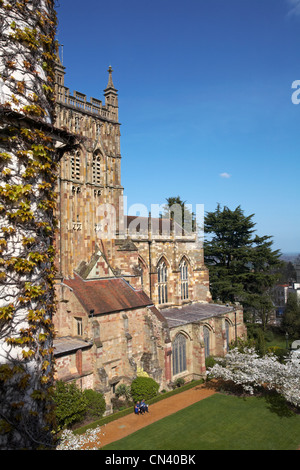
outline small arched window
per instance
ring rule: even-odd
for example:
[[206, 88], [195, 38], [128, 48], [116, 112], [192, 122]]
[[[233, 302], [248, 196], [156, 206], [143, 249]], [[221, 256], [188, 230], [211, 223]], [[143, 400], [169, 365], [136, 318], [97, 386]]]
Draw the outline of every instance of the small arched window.
[[140, 258], [138, 261], [138, 267], [140, 275], [142, 288], [144, 287], [144, 265]]
[[79, 115], [76, 114], [75, 117], [75, 131], [76, 133], [80, 131], [80, 119]]
[[167, 276], [167, 267], [164, 261], [162, 259], [158, 265], [157, 269], [158, 275], [158, 300], [159, 304], [163, 304], [168, 302], [168, 297]]
[[186, 370], [187, 369], [186, 360], [186, 339], [184, 335], [180, 333], [176, 337], [173, 343], [172, 348], [173, 371], [173, 375], [175, 375]]
[[180, 264], [180, 269], [181, 289], [181, 299], [183, 300], [188, 299], [189, 295], [188, 290], [188, 265], [186, 260], [184, 259]]
[[225, 324], [226, 340], [226, 350], [229, 351], [230, 337], [230, 323], [226, 320], [225, 319]]
[[204, 338], [204, 342], [205, 358], [207, 358], [210, 354], [210, 331], [208, 327], [206, 326], [204, 326], [203, 329]]

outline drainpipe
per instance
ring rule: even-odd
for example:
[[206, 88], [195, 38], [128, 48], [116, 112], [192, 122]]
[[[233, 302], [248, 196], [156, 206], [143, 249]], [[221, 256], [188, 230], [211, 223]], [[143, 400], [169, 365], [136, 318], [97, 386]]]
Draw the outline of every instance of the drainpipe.
[[152, 241], [150, 240], [148, 240], [149, 256], [149, 289], [150, 293], [149, 297], [152, 298], [152, 285], [151, 274], [152, 268], [151, 251], [151, 247]]
[[152, 267], [151, 248], [152, 241], [151, 230], [151, 212], [149, 212], [148, 223], [148, 245], [149, 267], [149, 290], [150, 294], [149, 297], [152, 298], [152, 284], [151, 275]]
[[62, 269], [62, 191], [61, 174], [61, 170], [60, 168], [60, 173], [58, 179], [59, 202], [59, 228], [59, 275], [62, 279], [63, 278]]

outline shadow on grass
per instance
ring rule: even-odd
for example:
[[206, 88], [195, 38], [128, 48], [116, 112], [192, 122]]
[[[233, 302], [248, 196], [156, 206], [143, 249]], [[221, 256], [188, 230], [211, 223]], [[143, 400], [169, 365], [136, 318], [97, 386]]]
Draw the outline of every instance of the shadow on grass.
[[[270, 412], [277, 414], [279, 417], [286, 418], [292, 417], [300, 413], [300, 409], [297, 409], [287, 402], [285, 398], [277, 392], [273, 390], [268, 390], [263, 387], [256, 390], [255, 396], [258, 398], [264, 399], [267, 405]], [[209, 388], [213, 388], [220, 393], [231, 395], [246, 399], [250, 395], [244, 391], [242, 386], [236, 384], [230, 381], [217, 380], [213, 382]]]
[[275, 392], [269, 391], [271, 392], [265, 392], [262, 396], [261, 398], [264, 398], [268, 406], [269, 410], [273, 413], [277, 414], [278, 416], [283, 418], [283, 417], [287, 418], [295, 416], [295, 409], [292, 408], [287, 402], [283, 396]]

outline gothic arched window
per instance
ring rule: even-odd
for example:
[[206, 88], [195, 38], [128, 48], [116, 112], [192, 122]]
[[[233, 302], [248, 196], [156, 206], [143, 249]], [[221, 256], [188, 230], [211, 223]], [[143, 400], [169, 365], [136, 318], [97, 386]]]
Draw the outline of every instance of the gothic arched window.
[[180, 270], [181, 290], [181, 299], [183, 300], [188, 299], [189, 295], [188, 290], [188, 265], [185, 259], [180, 264]]
[[142, 289], [144, 285], [144, 281], [145, 273], [147, 270], [148, 269], [146, 264], [143, 259], [139, 257], [138, 262], [138, 271], [141, 281], [142, 287]]
[[186, 339], [184, 335], [182, 334], [178, 334], [175, 339], [172, 346], [173, 369], [173, 375], [175, 375], [186, 370], [187, 369], [186, 362]]
[[76, 114], [75, 117], [75, 132], [79, 132], [80, 130], [80, 119], [79, 115]]
[[168, 302], [168, 298], [167, 277], [167, 267], [164, 261], [162, 260], [161, 260], [157, 267], [158, 277], [158, 298], [159, 304], [163, 304]]
[[226, 340], [226, 350], [229, 351], [230, 337], [230, 323], [226, 320], [225, 319], [225, 324]]
[[204, 336], [204, 340], [205, 358], [207, 358], [210, 354], [210, 331], [208, 327], [206, 326], [204, 326], [203, 329]]
[[92, 169], [92, 182], [95, 184], [100, 184], [101, 182], [101, 158], [99, 153], [97, 152], [95, 152], [93, 156]]

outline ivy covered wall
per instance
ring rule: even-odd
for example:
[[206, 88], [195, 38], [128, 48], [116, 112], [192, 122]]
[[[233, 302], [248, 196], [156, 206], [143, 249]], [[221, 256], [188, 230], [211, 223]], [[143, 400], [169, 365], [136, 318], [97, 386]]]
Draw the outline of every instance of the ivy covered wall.
[[0, 449], [27, 449], [48, 448], [53, 446], [53, 431], [55, 424], [53, 420], [52, 391], [54, 370], [52, 342], [54, 337], [52, 319], [55, 308], [54, 288], [54, 250], [53, 243], [56, 224], [53, 215], [55, 204], [54, 188], [58, 161], [62, 151], [57, 150], [58, 142], [66, 144], [66, 136], [59, 135], [53, 127], [54, 117], [54, 73], [56, 18], [53, 0], [0, 0], [0, 129], [1, 133], [0, 148], [0, 170], [1, 174], [0, 193]]

